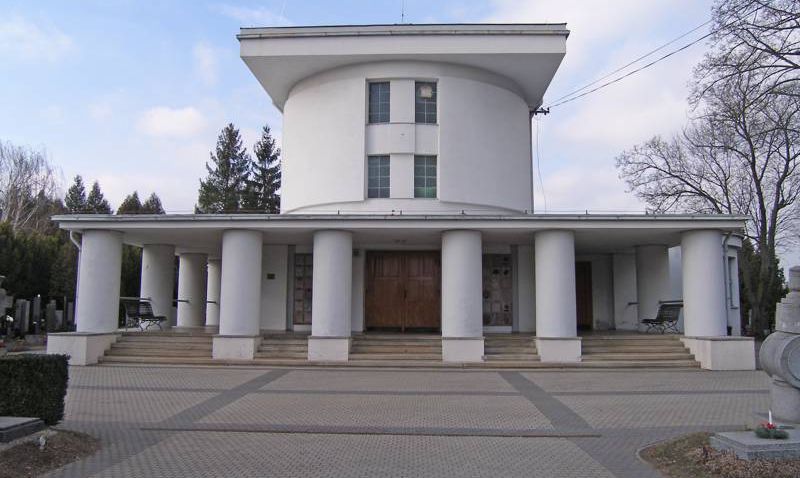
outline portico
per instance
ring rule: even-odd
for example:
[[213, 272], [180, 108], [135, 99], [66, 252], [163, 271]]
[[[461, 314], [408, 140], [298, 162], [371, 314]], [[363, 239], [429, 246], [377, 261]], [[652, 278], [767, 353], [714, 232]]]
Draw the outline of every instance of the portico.
[[[279, 255], [311, 256], [309, 361], [345, 362], [349, 358], [352, 334], [369, 333], [375, 324], [372, 309], [366, 305], [376, 294], [364, 257], [387, 250], [431, 257], [440, 267], [440, 281], [415, 278], [399, 283], [404, 290], [400, 296], [438, 294], [440, 326], [422, 321], [420, 330], [441, 335], [442, 361], [464, 363], [483, 361], [485, 333], [535, 331], [537, 352], [541, 362], [568, 363], [582, 360], [576, 303], [576, 263], [589, 256], [599, 268], [623, 256], [635, 260], [635, 290], [612, 290], [629, 282], [622, 272], [607, 267], [613, 287], [596, 284], [591, 291], [595, 329], [623, 329], [625, 325], [615, 323], [626, 311], [604, 310], [600, 304], [614, 302], [614, 295], [629, 293], [649, 310], [638, 315], [652, 318], [659, 302], [681, 299], [670, 295], [667, 247], [679, 246], [682, 252], [682, 270], [685, 340], [697, 356], [704, 347], [749, 347], [753, 343], [728, 336], [724, 265], [731, 232], [739, 231], [742, 218], [723, 216], [489, 216], [276, 216], [232, 215], [226, 216], [168, 216], [59, 216], [56, 220], [81, 240], [81, 271], [93, 271], [82, 275], [77, 294], [84, 304], [101, 303], [89, 309], [79, 306], [77, 318], [79, 332], [113, 336], [117, 329], [116, 306], [120, 295], [106, 286], [120, 270], [109, 259], [123, 242], [143, 247], [142, 297], [150, 298], [157, 313], [169, 314], [164, 308], [165, 298], [173, 295], [175, 255], [179, 258], [177, 305], [177, 325], [181, 327], [215, 326], [215, 317], [207, 311], [219, 309], [218, 334], [213, 337], [213, 358], [246, 360], [254, 358], [264, 333], [305, 330], [295, 318], [304, 290], [296, 289], [295, 260]], [[483, 259], [507, 251], [513, 299], [509, 303], [511, 321], [506, 328], [490, 324], [492, 282], [485, 279], [500, 271]], [[409, 317], [405, 332], [416, 332], [414, 319]], [[425, 313], [410, 307], [410, 317]], [[97, 290], [104, 290], [105, 297], [95, 297]], [[283, 295], [264, 291], [285, 290]]]

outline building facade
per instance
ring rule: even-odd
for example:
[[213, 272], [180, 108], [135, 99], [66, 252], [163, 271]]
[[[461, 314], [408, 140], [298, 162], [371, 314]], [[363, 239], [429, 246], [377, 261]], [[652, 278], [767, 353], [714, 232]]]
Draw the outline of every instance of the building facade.
[[[71, 233], [80, 250], [76, 333], [51, 336], [51, 351], [66, 350], [90, 363], [116, 338], [121, 254], [122, 243], [143, 247], [142, 297], [150, 299], [156, 313], [171, 316], [175, 327], [214, 327], [213, 358], [252, 360], [265, 331], [308, 332], [308, 360], [348, 361], [352, 335], [373, 332], [441, 334], [443, 362], [480, 362], [484, 355], [484, 333], [535, 333], [540, 361], [563, 363], [581, 361], [581, 330], [638, 330], [641, 319], [654, 317], [663, 301], [683, 300], [683, 340], [705, 369], [753, 368], [753, 341], [739, 337], [737, 252], [745, 218], [732, 216], [533, 214], [531, 119], [565, 53], [568, 33], [564, 24], [521, 24], [517, 25], [394, 25], [241, 29], [241, 56], [283, 115], [281, 215], [57, 216], [55, 220]], [[174, 308], [174, 256], [179, 256], [176, 312]]]

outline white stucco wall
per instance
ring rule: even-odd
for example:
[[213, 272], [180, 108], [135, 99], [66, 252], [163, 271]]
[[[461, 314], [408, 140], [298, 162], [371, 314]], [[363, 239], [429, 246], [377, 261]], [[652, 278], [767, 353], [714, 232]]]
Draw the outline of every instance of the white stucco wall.
[[288, 280], [287, 274], [288, 270], [288, 245], [264, 245], [262, 255], [261, 302], [261, 312], [260, 329], [265, 330], [286, 330]]
[[[283, 213], [380, 212], [394, 210], [452, 213], [464, 209], [500, 213], [517, 212], [532, 208], [530, 129], [527, 103], [516, 93], [516, 86], [505, 78], [477, 69], [439, 63], [398, 61], [360, 64], [323, 72], [299, 82], [292, 90], [284, 108], [282, 207]], [[413, 199], [413, 154], [436, 154], [438, 158], [438, 199]], [[366, 199], [366, 154], [388, 154], [391, 158], [391, 199]], [[413, 80], [437, 81], [438, 125], [413, 125]], [[391, 88], [391, 124], [366, 125], [368, 80], [390, 80]]]
[[636, 330], [638, 327], [638, 312], [636, 290], [636, 266], [635, 255], [632, 253], [619, 253], [613, 255], [612, 260], [613, 279], [614, 313], [614, 325], [617, 330]]

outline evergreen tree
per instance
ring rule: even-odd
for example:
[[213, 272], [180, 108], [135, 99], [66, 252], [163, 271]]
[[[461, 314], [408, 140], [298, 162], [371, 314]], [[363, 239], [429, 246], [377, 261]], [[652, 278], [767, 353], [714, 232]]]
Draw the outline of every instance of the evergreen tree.
[[120, 205], [117, 211], [117, 214], [139, 214], [143, 213], [143, 206], [139, 198], [137, 190], [132, 193], [128, 195], [123, 201]]
[[94, 181], [92, 188], [87, 198], [87, 212], [94, 214], [111, 214], [113, 210], [101, 191], [100, 186], [98, 181]]
[[76, 175], [74, 179], [73, 185], [69, 188], [65, 197], [64, 204], [69, 213], [78, 214], [88, 212], [88, 207], [85, 189], [81, 175]]
[[165, 214], [165, 211], [163, 207], [160, 199], [156, 193], [152, 193], [145, 201], [142, 205], [141, 212], [144, 214]]
[[261, 138], [253, 147], [255, 157], [251, 166], [250, 177], [247, 181], [247, 192], [245, 197], [244, 208], [249, 212], [263, 212], [275, 214], [280, 213], [280, 196], [278, 192], [281, 182], [280, 149], [276, 147], [276, 141], [271, 135], [269, 125], [264, 125]]
[[250, 159], [247, 149], [243, 147], [239, 132], [231, 122], [219, 134], [215, 152], [210, 154], [211, 164], [205, 163], [208, 174], [206, 179], [200, 181], [198, 201], [195, 212], [202, 213], [235, 213], [241, 209], [249, 172]]

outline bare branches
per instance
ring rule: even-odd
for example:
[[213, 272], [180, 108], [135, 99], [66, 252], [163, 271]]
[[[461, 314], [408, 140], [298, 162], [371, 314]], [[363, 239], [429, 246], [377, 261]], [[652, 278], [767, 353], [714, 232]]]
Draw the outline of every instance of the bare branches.
[[55, 172], [42, 152], [26, 148], [18, 147], [10, 143], [0, 141], [0, 221], [8, 221], [14, 230], [25, 229], [43, 230], [50, 226], [49, 217], [55, 206], [58, 189]]

